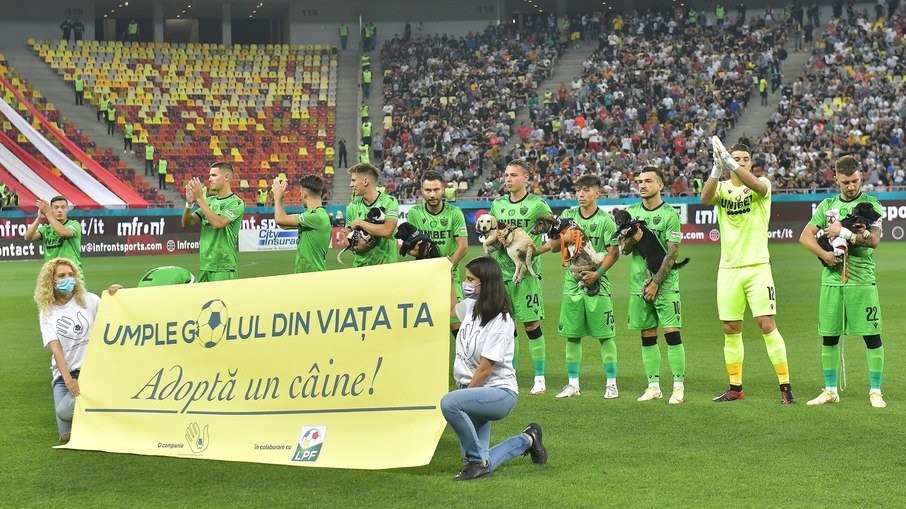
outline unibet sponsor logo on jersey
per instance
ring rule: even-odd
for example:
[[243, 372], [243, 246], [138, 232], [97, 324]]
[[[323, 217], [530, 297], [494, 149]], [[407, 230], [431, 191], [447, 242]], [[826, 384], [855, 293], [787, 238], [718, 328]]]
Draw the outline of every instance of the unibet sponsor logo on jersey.
[[720, 201], [720, 207], [724, 208], [727, 214], [731, 216], [748, 213], [751, 211], [752, 195], [748, 193], [749, 189], [745, 189], [745, 197], [740, 196], [734, 200], [722, 199]]
[[279, 339], [305, 336], [353, 333], [364, 339], [367, 333], [379, 330], [385, 331], [434, 326], [434, 319], [426, 302], [408, 302], [340, 308], [325, 308], [245, 315], [238, 313], [231, 313], [226, 303], [218, 298], [203, 303], [197, 312], [184, 319], [154, 323], [109, 323], [104, 326], [102, 341], [109, 346], [166, 346], [197, 343], [205, 348], [212, 348], [223, 342], [250, 340]]

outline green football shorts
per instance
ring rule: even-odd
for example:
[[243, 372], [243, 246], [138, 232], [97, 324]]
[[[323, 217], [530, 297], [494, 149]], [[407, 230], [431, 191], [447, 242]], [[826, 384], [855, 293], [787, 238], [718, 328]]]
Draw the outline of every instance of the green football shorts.
[[569, 294], [564, 294], [562, 298], [558, 328], [558, 334], [567, 338], [581, 338], [585, 336], [590, 336], [596, 339], [609, 339], [615, 337], [615, 329], [612, 298], [609, 294], [600, 294], [593, 296], [589, 296], [583, 292]]
[[657, 328], [659, 324], [663, 328], [682, 328], [680, 296], [678, 290], [669, 292], [658, 292], [654, 302], [648, 302], [640, 295], [630, 295], [628, 310], [628, 330], [645, 330]]
[[818, 331], [821, 336], [839, 336], [843, 334], [866, 336], [882, 333], [882, 321], [878, 290], [876, 285], [864, 286], [832, 286], [822, 285], [819, 297], [819, 320]]

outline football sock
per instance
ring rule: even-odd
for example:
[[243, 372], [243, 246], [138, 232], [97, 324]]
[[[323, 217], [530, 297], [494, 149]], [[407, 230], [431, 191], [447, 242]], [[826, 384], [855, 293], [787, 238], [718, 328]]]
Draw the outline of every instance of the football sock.
[[600, 353], [607, 380], [614, 380], [617, 376], [617, 351], [616, 344], [613, 338], [607, 339], [600, 339], [601, 348]]
[[672, 372], [674, 382], [683, 382], [685, 373], [685, 353], [683, 344], [676, 345], [669, 345], [667, 349], [667, 356]]
[[545, 372], [546, 358], [546, 344], [544, 336], [540, 335], [537, 339], [530, 339], [529, 342], [530, 352], [533, 363], [534, 372], [535, 376], [544, 376]]
[[882, 345], [881, 347], [866, 350], [866, 354], [868, 365], [870, 381], [870, 388], [880, 390], [881, 386], [884, 361], [884, 349]]
[[787, 354], [784, 340], [778, 329], [767, 334], [763, 335], [769, 358], [775, 369], [780, 384], [790, 384], [787, 359]]
[[725, 334], [725, 339], [724, 352], [726, 367], [731, 385], [742, 386], [742, 376], [744, 353], [743, 343], [741, 334]]
[[649, 385], [658, 385], [659, 379], [661, 356], [659, 348], [657, 344], [649, 346], [642, 346], [642, 358], [647, 381]]
[[565, 344], [566, 366], [568, 376], [570, 380], [579, 378], [580, 367], [582, 355], [581, 338], [568, 338]]
[[828, 388], [834, 388], [838, 386], [838, 380], [840, 360], [840, 348], [838, 343], [834, 345], [823, 345], [822, 350], [821, 357], [826, 386]]

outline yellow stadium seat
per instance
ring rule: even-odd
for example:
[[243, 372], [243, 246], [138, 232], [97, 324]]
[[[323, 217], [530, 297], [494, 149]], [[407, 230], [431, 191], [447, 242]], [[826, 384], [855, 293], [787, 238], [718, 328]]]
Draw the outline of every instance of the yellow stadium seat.
[[250, 187], [249, 184], [248, 180], [244, 179], [240, 180], [240, 188], [246, 189]]
[[264, 179], [260, 179], [258, 182], [258, 187], [261, 188], [267, 188], [268, 186], [267, 181]]
[[165, 182], [167, 183], [171, 183], [171, 184], [175, 182], [175, 180], [172, 174], [168, 173], [165, 178]]
[[333, 166], [328, 165], [328, 166], [325, 167], [324, 172], [325, 175], [334, 175], [335, 173]]
[[281, 180], [286, 181], [287, 179], [286, 173], [282, 172], [278, 174], [278, 179]]

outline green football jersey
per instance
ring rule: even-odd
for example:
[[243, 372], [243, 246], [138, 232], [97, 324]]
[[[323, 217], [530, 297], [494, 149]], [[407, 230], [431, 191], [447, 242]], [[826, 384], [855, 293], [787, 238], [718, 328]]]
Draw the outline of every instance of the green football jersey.
[[[808, 224], [824, 230], [828, 224], [828, 211], [835, 210], [839, 219], [847, 217], [858, 204], [864, 202], [870, 203], [875, 210], [883, 216], [884, 210], [879, 201], [874, 197], [861, 192], [858, 197], [851, 201], [844, 201], [840, 195], [824, 199], [818, 206]], [[866, 246], [851, 246], [848, 252], [848, 259], [849, 279], [846, 285], [870, 285], [876, 283], [873, 255], [874, 249]], [[822, 271], [822, 284], [830, 286], [841, 286], [842, 263], [832, 268], [824, 267]], [[881, 218], [871, 226], [881, 228]]]
[[235, 193], [223, 198], [215, 196], [208, 196], [205, 200], [213, 212], [223, 217], [230, 219], [230, 223], [223, 228], [215, 229], [200, 210], [194, 211], [201, 218], [200, 248], [200, 270], [210, 272], [238, 271], [237, 252], [238, 237], [244, 213], [245, 204]]
[[719, 267], [724, 268], [741, 267], [769, 263], [770, 259], [768, 248], [768, 233], [771, 205], [771, 183], [765, 176], [758, 179], [767, 185], [767, 194], [762, 197], [745, 186], [735, 186], [728, 180], [719, 182], [717, 189], [718, 201], [716, 208], [720, 233], [721, 253]]
[[326, 270], [326, 255], [330, 242], [332, 230], [330, 220], [326, 209], [321, 206], [311, 210], [307, 210], [296, 215], [299, 232], [298, 237], [297, 251], [295, 260], [294, 273], [300, 273]]
[[[647, 226], [654, 234], [661, 246], [666, 250], [669, 242], [681, 243], [682, 238], [680, 218], [675, 209], [669, 204], [664, 202], [659, 206], [651, 210], [646, 209], [643, 204], [639, 202], [628, 206], [626, 210], [635, 220], [644, 220]], [[650, 276], [644, 257], [634, 250], [632, 254], [630, 265], [630, 294], [640, 295], [645, 282]], [[678, 270], [672, 269], [667, 275], [659, 287], [659, 291], [678, 291], [679, 283], [679, 275]]]
[[[538, 217], [544, 214], [552, 214], [551, 207], [539, 196], [530, 193], [517, 202], [511, 202], [509, 195], [502, 196], [494, 200], [491, 205], [490, 214], [500, 222], [514, 225], [522, 229], [531, 237], [537, 248], [541, 247], [542, 239], [542, 234], [531, 234], [530, 231], [536, 223]], [[504, 249], [498, 249], [491, 254], [498, 262], [502, 270], [504, 281], [512, 280], [515, 270], [515, 264], [509, 257]], [[532, 262], [535, 273], [540, 276], [540, 258], [535, 257]]]
[[[385, 220], [398, 220], [399, 212], [397, 198], [380, 192], [374, 203], [366, 204], [362, 196], [355, 196], [346, 208], [346, 224], [347, 228], [354, 221], [358, 219], [365, 220], [368, 211], [374, 207], [384, 207]], [[353, 267], [377, 265], [396, 262], [398, 254], [396, 240], [392, 236], [388, 238], [379, 238], [372, 248], [362, 253], [356, 253], [353, 262]]]
[[[598, 253], [606, 253], [609, 246], [618, 245], [618, 240], [612, 238], [617, 228], [611, 214], [598, 207], [595, 213], [588, 217], [583, 217], [580, 208], [576, 206], [562, 212], [560, 217], [571, 219], [577, 223], [584, 233], [587, 240]], [[564, 281], [564, 294], [585, 294], [567, 266]], [[599, 278], [601, 289], [600, 293], [611, 294], [611, 285], [606, 273]]]
[[66, 238], [60, 237], [51, 224], [44, 224], [38, 227], [38, 233], [40, 233], [44, 250], [45, 262], [55, 258], [65, 258], [74, 262], [82, 274], [81, 249], [81, 239], [82, 231], [81, 224], [77, 221], [73, 219], [69, 219], [62, 226], [73, 231], [74, 235], [70, 238]]
[[[415, 205], [409, 211], [405, 220], [424, 233], [435, 242], [442, 256], [450, 257], [456, 252], [456, 238], [468, 236], [464, 215], [461, 209], [448, 203], [442, 202], [442, 210], [436, 214], [430, 212], [424, 204]], [[458, 266], [454, 269], [458, 272]]]

